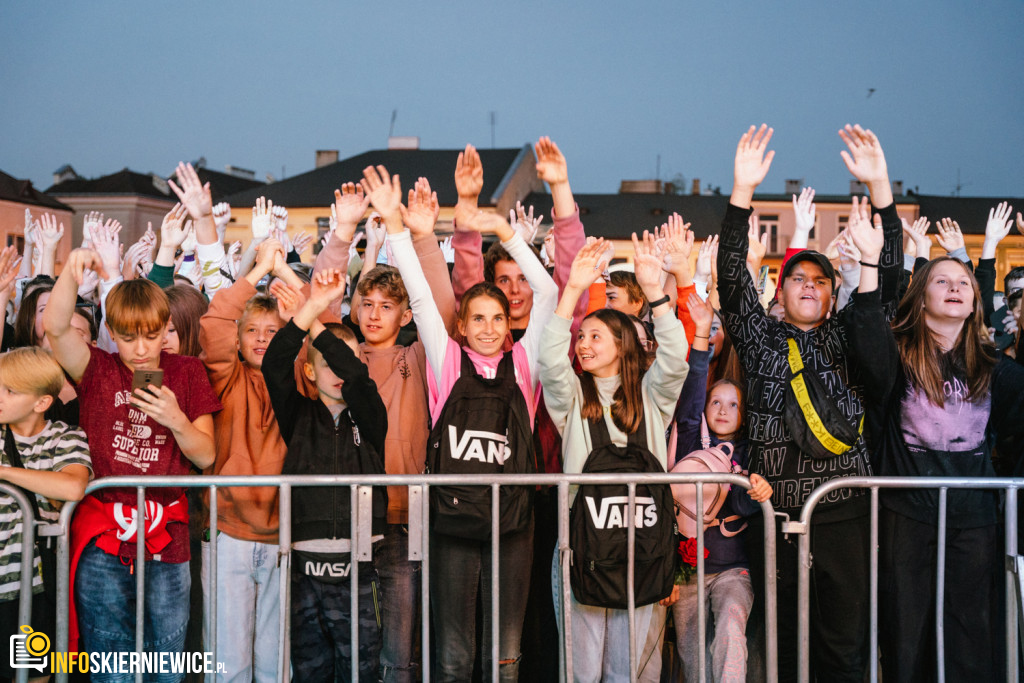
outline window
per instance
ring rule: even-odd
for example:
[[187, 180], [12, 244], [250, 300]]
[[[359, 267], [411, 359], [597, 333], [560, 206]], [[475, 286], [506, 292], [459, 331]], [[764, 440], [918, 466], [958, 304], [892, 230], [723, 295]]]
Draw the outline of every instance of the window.
[[330, 231], [330, 219], [326, 217], [319, 217], [316, 219], [317, 223], [317, 239], [313, 246], [313, 250], [314, 254], [318, 254], [322, 249], [322, 240]]
[[759, 218], [760, 228], [763, 233], [767, 233], [768, 237], [768, 253], [772, 254], [776, 254], [780, 252], [779, 243], [779, 215], [761, 215]]
[[21, 235], [13, 234], [8, 234], [6, 242], [7, 246], [15, 246], [17, 253], [24, 253], [25, 238]]

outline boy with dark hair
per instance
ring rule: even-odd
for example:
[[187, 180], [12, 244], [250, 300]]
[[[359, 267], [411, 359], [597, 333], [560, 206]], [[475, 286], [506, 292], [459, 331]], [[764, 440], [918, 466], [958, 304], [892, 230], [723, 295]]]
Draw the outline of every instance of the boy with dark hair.
[[[52, 501], [76, 501], [82, 498], [91, 474], [89, 451], [84, 432], [59, 421], [49, 421], [43, 416], [61, 391], [64, 381], [64, 372], [49, 352], [35, 347], [24, 347], [0, 355], [0, 423], [3, 427], [3, 449], [0, 453], [0, 481], [25, 489], [30, 498], [36, 520], [55, 523], [59, 516], [59, 504]], [[0, 493], [0, 635], [8, 642], [11, 636], [19, 635], [19, 603], [23, 524], [22, 511], [11, 497]], [[32, 586], [33, 598], [31, 624], [34, 630], [53, 634], [55, 625], [55, 545], [35, 554]], [[15, 673], [5, 658], [0, 665], [0, 676], [13, 679]], [[46, 676], [32, 680], [48, 680]]]
[[[75, 384], [81, 404], [81, 426], [89, 438], [96, 478], [119, 475], [185, 475], [194, 465], [203, 469], [214, 460], [213, 413], [221, 409], [198, 359], [160, 352], [169, 322], [169, 303], [163, 291], [152, 281], [137, 279], [117, 284], [107, 298], [106, 325], [117, 348], [117, 355], [89, 345], [70, 325], [79, 285], [88, 267], [105, 277], [102, 258], [92, 249], [73, 250], [52, 292], [44, 316], [44, 328], [55, 357]], [[189, 552], [187, 500], [181, 487], [148, 489], [146, 511], [136, 511], [137, 497], [133, 489], [106, 489], [86, 498], [79, 506], [72, 525], [72, 561], [78, 560], [72, 576], [84, 648], [88, 652], [133, 651], [135, 647], [135, 532], [140, 514], [148, 521], [146, 537], [146, 622], [144, 648], [148, 652], [180, 652], [184, 642], [189, 608]], [[133, 374], [140, 370], [163, 370], [162, 384], [133, 389]], [[93, 681], [108, 680], [94, 673]]]
[[[825, 255], [806, 249], [789, 258], [780, 277], [779, 296], [784, 318], [782, 322], [767, 317], [746, 264], [752, 195], [768, 171], [774, 152], [765, 152], [773, 130], [763, 125], [755, 132], [754, 126], [741, 137], [735, 159], [735, 183], [722, 228], [718, 258], [719, 290], [723, 319], [743, 365], [747, 382], [746, 400], [750, 447], [750, 470], [763, 476], [775, 491], [772, 500], [775, 509], [797, 519], [809, 493], [820, 483], [840, 477], [869, 475], [873, 472], [865, 440], [856, 434], [864, 412], [862, 376], [850, 356], [847, 328], [850, 306], [833, 316], [835, 274]], [[867, 664], [868, 620], [868, 500], [863, 489], [843, 489], [819, 503], [810, 530], [813, 545], [811, 635], [815, 643], [811, 666], [811, 677], [831, 681], [862, 681]], [[839, 133], [853, 154], [841, 153], [851, 174], [868, 185], [875, 214], [881, 218], [885, 242], [879, 265], [882, 302], [891, 317], [894, 313], [903, 260], [901, 223], [895, 208], [882, 149], [875, 134], [849, 125]], [[842, 454], [812, 458], [807, 440], [798, 440], [800, 424], [790, 424], [785, 417], [790, 370], [790, 343], [795, 343], [809, 383], [816, 378], [854, 436], [851, 447]], [[797, 545], [778, 535], [779, 680], [790, 680], [796, 677], [796, 631]]]
[[[272, 288], [279, 301], [282, 318], [291, 318], [270, 343], [262, 369], [281, 433], [288, 446], [283, 474], [383, 474], [387, 412], [366, 367], [359, 359], [354, 333], [338, 323], [326, 327], [317, 320], [333, 300], [344, 295], [346, 284], [342, 273], [328, 268], [314, 276], [308, 301], [303, 302], [299, 290], [276, 282]], [[294, 567], [292, 577], [291, 660], [296, 680], [309, 681], [347, 680], [351, 665], [350, 629], [357, 620], [359, 631], [359, 678], [366, 681], [377, 677], [380, 636], [377, 578], [371, 562], [359, 567], [358, 615], [351, 615], [352, 513], [348, 491], [324, 486], [298, 490], [292, 498]], [[296, 387], [292, 367], [307, 334], [313, 339], [303, 371], [316, 386], [318, 400], [304, 397]], [[373, 487], [373, 539], [382, 540], [386, 521], [387, 495], [384, 487]]]

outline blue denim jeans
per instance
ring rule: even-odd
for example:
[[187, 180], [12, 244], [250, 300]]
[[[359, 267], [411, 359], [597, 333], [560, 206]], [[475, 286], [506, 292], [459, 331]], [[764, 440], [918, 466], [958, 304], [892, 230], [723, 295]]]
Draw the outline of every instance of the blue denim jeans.
[[[207, 681], [269, 683], [277, 680], [278, 654], [280, 639], [280, 570], [278, 564], [278, 545], [236, 539], [222, 532], [217, 538], [217, 649], [215, 660], [224, 664], [225, 673], [207, 674]], [[210, 651], [211, 615], [205, 613], [206, 600], [210, 589], [209, 571], [211, 543], [203, 541], [202, 546], [202, 578], [204, 602], [203, 638], [206, 649]]]
[[384, 539], [374, 545], [373, 553], [381, 588], [381, 610], [382, 646], [380, 654], [380, 678], [385, 683], [414, 683], [418, 666], [414, 659], [416, 626], [420, 606], [421, 586], [421, 562], [408, 560], [408, 531], [404, 525], [389, 524], [385, 532]]
[[[477, 644], [475, 630], [478, 597], [483, 621], [482, 663], [484, 680], [490, 680], [491, 662], [491, 541], [470, 540], [431, 532], [430, 538], [430, 593], [435, 639], [435, 680], [442, 682], [463, 683], [472, 679]], [[533, 549], [533, 520], [525, 531], [500, 536], [499, 546], [499, 681], [515, 683], [518, 679], [521, 637], [529, 589]]]
[[[92, 653], [135, 651], [136, 605], [136, 578], [128, 565], [122, 564], [120, 558], [98, 549], [93, 540], [83, 551], [77, 566], [74, 589], [81, 636], [81, 650]], [[188, 563], [172, 564], [156, 561], [145, 562], [145, 597], [144, 648], [146, 652], [182, 652], [189, 615], [190, 572]], [[93, 673], [91, 679], [95, 683], [134, 682], [134, 675]], [[176, 683], [184, 679], [184, 674], [145, 675], [144, 681], [158, 683]]]

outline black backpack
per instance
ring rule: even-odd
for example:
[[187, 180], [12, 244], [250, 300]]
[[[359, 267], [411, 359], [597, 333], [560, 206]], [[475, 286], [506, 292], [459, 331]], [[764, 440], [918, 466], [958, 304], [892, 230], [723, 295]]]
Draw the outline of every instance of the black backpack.
[[[464, 349], [461, 353], [461, 372], [428, 439], [427, 472], [438, 474], [523, 474], [536, 472], [527, 403], [516, 382], [512, 353], [508, 351], [499, 363], [494, 379], [485, 379], [477, 373]], [[464, 538], [482, 540], [490, 538], [492, 519], [491, 487], [484, 485], [468, 486], [431, 486], [431, 524], [435, 532]], [[502, 535], [525, 529], [532, 518], [533, 486], [509, 486], [500, 488], [500, 531]]]
[[[628, 489], [624, 484], [580, 485], [570, 512], [569, 542], [571, 551], [570, 582], [576, 601], [582, 604], [606, 608], [627, 609], [628, 605], [627, 583]], [[670, 595], [673, 588], [678, 559], [673, 498], [669, 484], [636, 485], [635, 494], [635, 524], [634, 605], [640, 606], [656, 602]], [[647, 447], [645, 424], [643, 418], [637, 431], [628, 435], [628, 445], [622, 448], [613, 444], [603, 417], [596, 422], [588, 421], [593, 449], [583, 466], [582, 473], [665, 473], [664, 468]]]

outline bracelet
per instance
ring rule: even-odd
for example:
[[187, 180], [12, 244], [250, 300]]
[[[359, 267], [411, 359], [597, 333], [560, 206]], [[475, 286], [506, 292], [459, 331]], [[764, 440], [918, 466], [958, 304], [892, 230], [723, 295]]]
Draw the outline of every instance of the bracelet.
[[649, 302], [650, 307], [653, 309], [660, 305], [670, 303], [672, 297], [666, 295], [661, 298], [655, 301]]
[[694, 335], [695, 340], [696, 339], [698, 338], [709, 339], [709, 336], [698, 335]]
[[862, 261], [857, 262], [863, 267], [866, 267], [878, 269], [879, 267], [878, 263], [873, 264], [864, 262]]

